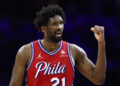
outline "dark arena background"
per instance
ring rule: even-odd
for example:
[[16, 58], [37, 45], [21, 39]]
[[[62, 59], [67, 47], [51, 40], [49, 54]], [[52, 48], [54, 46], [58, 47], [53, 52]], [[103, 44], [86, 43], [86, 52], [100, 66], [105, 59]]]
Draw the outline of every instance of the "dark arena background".
[[[95, 25], [100, 25], [105, 27], [106, 50], [107, 62], [107, 67], [106, 78], [105, 82], [102, 86], [120, 86], [120, 59], [119, 61], [120, 55], [120, 4], [120, 0], [68, 0], [0, 0], [0, 86], [8, 86], [10, 81], [12, 70], [14, 63], [16, 54], [19, 48], [23, 45], [35, 40], [39, 39], [43, 37], [42, 33], [39, 33], [33, 23], [34, 19], [35, 19], [36, 13], [39, 9], [40, 11], [43, 6], [47, 6], [49, 4], [57, 4], [61, 6], [64, 10], [66, 15], [66, 20], [63, 39], [71, 43], [74, 43], [78, 45], [83, 48], [86, 52], [90, 60], [91, 60], [95, 63], [96, 62], [97, 52], [97, 42], [94, 37], [94, 35], [92, 31], [90, 31], [90, 28]], [[79, 73], [77, 69], [76, 68], [75, 75], [75, 86], [96, 86], [93, 84], [81, 74]]]

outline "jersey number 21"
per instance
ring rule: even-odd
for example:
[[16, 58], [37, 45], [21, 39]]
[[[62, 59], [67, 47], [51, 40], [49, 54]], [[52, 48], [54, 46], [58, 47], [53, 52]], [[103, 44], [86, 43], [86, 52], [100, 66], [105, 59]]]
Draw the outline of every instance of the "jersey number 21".
[[[59, 79], [56, 77], [55, 77], [51, 79], [51, 82], [54, 84], [51, 86], [59, 86], [61, 83], [60, 83], [60, 79]], [[64, 76], [61, 80], [62, 81], [62, 86], [66, 86], [65, 79], [65, 78]]]

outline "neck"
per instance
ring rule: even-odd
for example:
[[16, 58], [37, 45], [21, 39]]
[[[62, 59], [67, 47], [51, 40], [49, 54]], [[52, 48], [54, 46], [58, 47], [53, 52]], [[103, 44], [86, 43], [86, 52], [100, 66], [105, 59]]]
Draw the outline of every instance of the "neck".
[[52, 42], [44, 39], [42, 40], [41, 41], [41, 42], [45, 50], [49, 52], [53, 52], [57, 50], [59, 48], [60, 44], [60, 42]]

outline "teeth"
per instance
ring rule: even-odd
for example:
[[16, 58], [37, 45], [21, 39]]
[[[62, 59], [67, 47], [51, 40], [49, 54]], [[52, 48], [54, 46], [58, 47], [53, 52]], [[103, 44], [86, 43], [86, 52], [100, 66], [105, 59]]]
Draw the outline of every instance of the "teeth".
[[59, 37], [63, 34], [60, 33], [55, 35], [57, 36], [55, 37]]

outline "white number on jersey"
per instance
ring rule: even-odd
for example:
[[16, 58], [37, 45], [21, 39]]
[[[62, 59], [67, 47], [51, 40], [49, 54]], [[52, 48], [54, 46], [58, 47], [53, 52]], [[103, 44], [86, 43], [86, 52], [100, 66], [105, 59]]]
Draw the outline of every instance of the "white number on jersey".
[[[59, 86], [60, 84], [60, 80], [56, 77], [55, 77], [51, 79], [51, 82], [54, 84], [51, 86]], [[65, 77], [63, 77], [61, 81], [62, 81], [62, 86], [65, 86], [66, 85], [65, 81]]]

